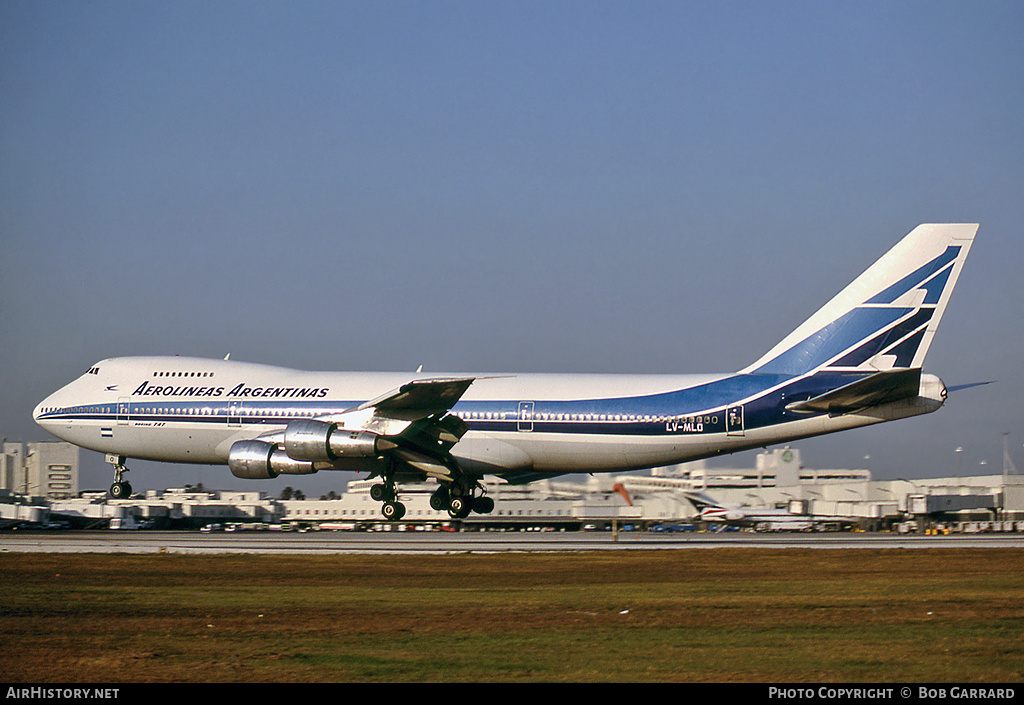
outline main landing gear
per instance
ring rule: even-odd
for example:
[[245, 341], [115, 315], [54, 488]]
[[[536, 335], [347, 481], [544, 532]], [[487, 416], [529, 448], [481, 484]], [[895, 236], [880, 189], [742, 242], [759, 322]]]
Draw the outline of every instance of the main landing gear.
[[390, 480], [383, 483], [376, 484], [371, 487], [370, 492], [371, 498], [375, 501], [383, 501], [382, 510], [384, 517], [390, 521], [397, 521], [403, 518], [406, 512], [406, 506], [397, 500], [397, 493], [394, 481]]
[[[446, 511], [454, 519], [466, 519], [471, 513], [488, 514], [494, 510], [494, 501], [490, 498], [476, 493], [483, 489], [475, 481], [472, 486], [466, 484], [453, 483], [439, 487], [430, 497], [430, 507], [436, 511]], [[373, 500], [382, 502], [382, 513], [388, 521], [400, 521], [406, 514], [406, 506], [397, 500], [397, 493], [394, 480], [386, 480], [370, 487], [370, 495]]]
[[474, 512], [481, 514], [490, 514], [494, 508], [494, 500], [482, 495], [475, 495], [480, 484], [474, 483], [476, 487], [462, 487], [454, 483], [450, 486], [442, 486], [430, 496], [430, 507], [436, 511], [442, 511], [447, 510], [451, 517], [457, 519], [464, 519]]
[[132, 494], [132, 487], [130, 483], [124, 479], [123, 474], [130, 470], [124, 465], [126, 458], [125, 456], [106, 455], [106, 460], [114, 466], [114, 481], [109, 490], [109, 496], [113, 499], [124, 499], [129, 498]]

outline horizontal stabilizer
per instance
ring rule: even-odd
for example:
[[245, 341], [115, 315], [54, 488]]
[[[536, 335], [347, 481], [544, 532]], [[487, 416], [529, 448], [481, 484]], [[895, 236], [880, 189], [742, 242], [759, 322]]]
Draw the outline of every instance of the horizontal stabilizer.
[[789, 411], [803, 413], [818, 413], [825, 412], [835, 415], [845, 414], [869, 407], [915, 397], [920, 393], [921, 369], [904, 369], [880, 372], [839, 388], [804, 401], [791, 404], [785, 408]]

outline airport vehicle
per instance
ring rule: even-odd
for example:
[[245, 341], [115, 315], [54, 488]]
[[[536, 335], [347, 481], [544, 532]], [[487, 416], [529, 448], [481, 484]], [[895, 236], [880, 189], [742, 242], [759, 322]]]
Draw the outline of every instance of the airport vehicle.
[[620, 472], [673, 464], [933, 412], [943, 405], [947, 392], [940, 378], [922, 372], [922, 365], [979, 225], [975, 224], [927, 224], [918, 226], [872, 266], [766, 354], [738, 373], [709, 375], [622, 375], [359, 373], [308, 372], [242, 362], [182, 357], [127, 357], [104, 360], [39, 404], [33, 418], [54, 436], [104, 454], [114, 467], [113, 497], [131, 495], [125, 476], [127, 458], [227, 465], [236, 477], [258, 479], [335, 469], [381, 479], [370, 491], [387, 519], [400, 519], [406, 510], [398, 498], [401, 482], [437, 480], [431, 506], [456, 518], [494, 510], [479, 481], [487, 473], [517, 484], [574, 472]]

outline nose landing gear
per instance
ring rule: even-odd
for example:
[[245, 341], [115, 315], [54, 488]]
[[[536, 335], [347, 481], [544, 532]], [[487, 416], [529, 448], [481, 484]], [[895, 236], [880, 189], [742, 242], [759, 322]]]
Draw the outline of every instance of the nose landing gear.
[[108, 492], [111, 499], [125, 499], [130, 497], [132, 493], [132, 487], [130, 483], [124, 479], [124, 474], [130, 470], [124, 464], [126, 457], [124, 456], [106, 455], [106, 461], [114, 466], [114, 482], [110, 487]]

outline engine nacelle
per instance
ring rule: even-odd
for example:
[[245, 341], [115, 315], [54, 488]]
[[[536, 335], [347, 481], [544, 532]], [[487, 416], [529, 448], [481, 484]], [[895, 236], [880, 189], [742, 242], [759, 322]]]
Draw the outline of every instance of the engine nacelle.
[[257, 440], [243, 440], [233, 444], [229, 452], [228, 465], [233, 475], [245, 479], [272, 479], [282, 474], [312, 474], [318, 470], [313, 463], [293, 459], [275, 443]]
[[290, 458], [301, 461], [314, 462], [332, 462], [344, 459], [373, 457], [379, 454], [380, 450], [379, 446], [380, 436], [364, 430], [346, 431], [334, 423], [308, 419], [303, 419], [290, 422], [285, 430], [284, 443], [284, 450]]

